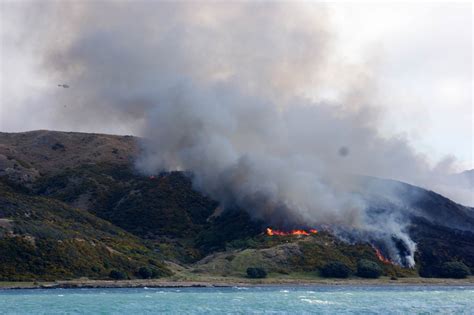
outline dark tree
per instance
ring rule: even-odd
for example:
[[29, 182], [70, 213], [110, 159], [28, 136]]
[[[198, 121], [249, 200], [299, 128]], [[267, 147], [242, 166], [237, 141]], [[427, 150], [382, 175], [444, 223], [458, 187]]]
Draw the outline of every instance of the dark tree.
[[144, 279], [148, 279], [152, 277], [152, 270], [150, 268], [146, 267], [140, 267], [138, 271], [138, 275], [139, 277]]
[[117, 270], [112, 270], [109, 275], [109, 277], [115, 280], [122, 280], [127, 278], [127, 276], [124, 272]]
[[454, 261], [452, 262], [447, 262], [441, 265], [440, 269], [439, 270], [439, 276], [446, 278], [458, 278], [456, 279], [466, 278], [469, 274], [470, 276], [470, 271], [468, 267], [463, 263], [461, 262]]
[[349, 277], [350, 273], [350, 268], [346, 265], [341, 262], [337, 261], [333, 261], [335, 262], [330, 262], [321, 268], [320, 272], [321, 276], [326, 277], [341, 278], [345, 278]]
[[365, 278], [377, 278], [381, 276], [382, 272], [382, 270], [378, 264], [372, 261], [366, 260], [361, 260], [358, 262], [357, 269], [357, 276]]
[[247, 276], [250, 278], [265, 278], [267, 275], [266, 271], [262, 268], [256, 267], [249, 267], [251, 268], [247, 268]]

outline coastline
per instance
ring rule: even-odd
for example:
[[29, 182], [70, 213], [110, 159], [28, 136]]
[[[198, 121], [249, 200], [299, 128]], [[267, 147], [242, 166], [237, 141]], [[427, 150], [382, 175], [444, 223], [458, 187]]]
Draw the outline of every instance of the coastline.
[[391, 280], [387, 277], [376, 279], [351, 278], [347, 279], [316, 279], [312, 280], [304, 279], [250, 279], [240, 278], [226, 279], [226, 278], [207, 280], [195, 280], [165, 279], [139, 280], [92, 280], [84, 279], [47, 282], [0, 282], [0, 290], [35, 289], [66, 289], [89, 288], [178, 288], [207, 288], [244, 287], [263, 286], [267, 287], [276, 286], [295, 286], [299, 287], [304, 286], [474, 286], [474, 277], [472, 276], [464, 279], [430, 278], [400, 278], [397, 280]]

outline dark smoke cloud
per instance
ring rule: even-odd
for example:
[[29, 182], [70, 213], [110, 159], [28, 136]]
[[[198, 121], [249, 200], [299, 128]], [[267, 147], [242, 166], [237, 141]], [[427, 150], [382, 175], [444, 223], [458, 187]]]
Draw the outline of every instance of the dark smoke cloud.
[[[68, 91], [60, 90], [40, 101], [48, 102], [53, 114], [65, 127], [74, 129], [112, 124], [127, 124], [144, 137], [144, 153], [137, 162], [139, 170], [150, 174], [165, 170], [187, 170], [192, 172], [195, 187], [220, 202], [224, 208], [241, 207], [255, 217], [280, 225], [303, 224], [308, 226], [326, 224], [338, 227], [359, 239], [382, 241], [394, 260], [412, 266], [416, 246], [407, 233], [408, 220], [405, 211], [372, 212], [356, 177], [366, 175], [398, 179], [426, 186], [433, 185], [449, 165], [440, 170], [430, 169], [423, 156], [414, 152], [404, 139], [382, 137], [377, 130], [379, 112], [369, 105], [372, 85], [368, 70], [331, 72], [332, 36], [326, 8], [321, 5], [278, 3], [240, 3], [100, 2], [62, 3], [53, 2], [35, 9], [49, 24], [36, 31], [37, 45], [41, 47], [44, 71], [52, 78], [70, 85]], [[331, 80], [341, 91], [341, 103], [329, 103], [310, 97], [324, 80]], [[370, 187], [391, 199], [392, 204], [401, 204], [392, 187]], [[400, 255], [393, 236], [407, 248], [406, 254]]]

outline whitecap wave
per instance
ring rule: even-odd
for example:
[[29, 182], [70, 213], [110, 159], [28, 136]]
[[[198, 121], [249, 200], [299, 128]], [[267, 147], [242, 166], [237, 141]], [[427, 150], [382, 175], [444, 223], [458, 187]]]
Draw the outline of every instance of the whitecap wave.
[[312, 299], [300, 299], [301, 301], [306, 302], [310, 304], [315, 304], [328, 305], [337, 304], [334, 302], [324, 300]]

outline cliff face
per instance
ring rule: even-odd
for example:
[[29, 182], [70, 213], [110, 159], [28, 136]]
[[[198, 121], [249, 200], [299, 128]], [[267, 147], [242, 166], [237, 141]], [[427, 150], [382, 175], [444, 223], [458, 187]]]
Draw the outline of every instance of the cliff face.
[[[22, 133], [0, 133], [0, 279], [29, 279], [33, 278], [54, 279], [87, 276], [93, 278], [106, 278], [111, 270], [119, 270], [134, 278], [138, 269], [143, 266], [154, 269], [157, 276], [171, 273], [165, 263], [177, 263], [192, 272], [226, 275], [242, 275], [247, 267], [258, 264], [273, 272], [312, 272], [326, 261], [339, 260], [354, 268], [359, 258], [369, 259], [381, 264], [387, 274], [400, 275], [417, 272], [378, 262], [373, 249], [367, 244], [350, 245], [339, 241], [328, 233], [307, 237], [270, 237], [263, 234], [265, 223], [251, 220], [247, 213], [238, 209], [222, 213], [216, 202], [194, 190], [188, 173], [176, 172], [157, 174], [153, 177], [144, 176], [135, 170], [133, 162], [139, 151], [138, 139], [134, 137], [48, 131], [34, 131]], [[402, 184], [406, 194], [417, 195], [415, 207], [418, 211], [409, 232], [418, 244], [417, 265], [426, 276], [435, 275], [437, 266], [448, 260], [462, 260], [474, 270], [474, 255], [473, 210], [457, 204], [437, 194], [410, 185]]]

